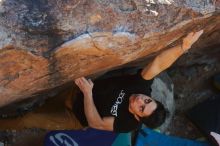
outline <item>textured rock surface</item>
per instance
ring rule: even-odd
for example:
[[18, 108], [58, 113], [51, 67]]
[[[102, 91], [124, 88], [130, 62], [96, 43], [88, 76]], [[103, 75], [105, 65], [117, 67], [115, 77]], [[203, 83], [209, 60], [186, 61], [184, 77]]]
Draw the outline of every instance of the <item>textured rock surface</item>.
[[111, 0], [42, 0], [1, 0], [0, 3], [0, 100], [0, 107], [13, 102], [38, 95], [44, 94], [51, 89], [61, 86], [80, 76], [93, 74], [113, 68], [136, 60], [142, 58], [148, 59], [157, 54], [161, 50], [165, 49], [171, 45], [176, 45], [180, 42], [182, 37], [192, 30], [204, 29], [206, 31], [197, 46], [203, 47], [208, 45], [219, 44], [220, 16], [219, 14], [220, 4], [219, 0], [131, 0], [127, 1]]
[[165, 132], [169, 126], [173, 117], [175, 112], [174, 95], [174, 87], [172, 81], [165, 71], [164, 73], [159, 74], [154, 80], [152, 85], [151, 88], [152, 89], [151, 96], [152, 97], [158, 101], [160, 101], [164, 106], [167, 112], [167, 114], [165, 122], [160, 126], [160, 130], [161, 132]]

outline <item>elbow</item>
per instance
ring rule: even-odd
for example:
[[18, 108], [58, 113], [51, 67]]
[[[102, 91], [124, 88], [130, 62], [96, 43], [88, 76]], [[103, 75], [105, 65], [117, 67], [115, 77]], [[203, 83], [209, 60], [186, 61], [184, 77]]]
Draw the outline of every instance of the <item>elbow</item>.
[[141, 73], [141, 76], [146, 80], [151, 80], [152, 79], [161, 72], [160, 66], [159, 62], [154, 62], [150, 64], [145, 68], [143, 70]]
[[100, 130], [105, 130], [102, 126], [94, 124], [89, 124], [89, 127]]
[[94, 122], [90, 122], [88, 123], [89, 127], [96, 129], [102, 130], [106, 130], [104, 124], [101, 122], [96, 122], [92, 123]]

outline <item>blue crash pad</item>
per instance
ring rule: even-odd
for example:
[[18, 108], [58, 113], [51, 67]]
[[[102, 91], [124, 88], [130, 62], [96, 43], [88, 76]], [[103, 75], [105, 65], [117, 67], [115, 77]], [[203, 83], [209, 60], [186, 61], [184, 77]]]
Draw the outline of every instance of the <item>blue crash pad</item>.
[[62, 130], [52, 131], [47, 134], [45, 138], [44, 145], [45, 146], [111, 146], [117, 136], [118, 135], [112, 132], [99, 130], [89, 128], [86, 130]]

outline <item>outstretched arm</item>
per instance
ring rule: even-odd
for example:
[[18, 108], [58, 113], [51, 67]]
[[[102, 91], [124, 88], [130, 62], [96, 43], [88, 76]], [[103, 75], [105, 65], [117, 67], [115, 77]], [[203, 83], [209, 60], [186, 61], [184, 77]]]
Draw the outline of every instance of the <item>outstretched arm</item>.
[[194, 33], [192, 32], [187, 35], [183, 40], [183, 44], [169, 49], [162, 52], [157, 56], [156, 56], [154, 60], [144, 68], [141, 74], [144, 79], [149, 80], [156, 76], [157, 75], [164, 70], [171, 66], [184, 52], [191, 48], [192, 44], [195, 42], [196, 42], [203, 32], [203, 30], [201, 30], [199, 31]]
[[102, 118], [99, 114], [97, 110], [93, 100], [92, 89], [94, 84], [93, 83], [90, 79], [88, 80], [83, 77], [82, 77], [75, 80], [76, 85], [78, 86], [83, 93], [84, 97], [84, 109], [86, 117], [87, 120], [90, 127], [102, 130], [106, 130], [113, 131], [113, 127], [114, 117], [106, 117]]

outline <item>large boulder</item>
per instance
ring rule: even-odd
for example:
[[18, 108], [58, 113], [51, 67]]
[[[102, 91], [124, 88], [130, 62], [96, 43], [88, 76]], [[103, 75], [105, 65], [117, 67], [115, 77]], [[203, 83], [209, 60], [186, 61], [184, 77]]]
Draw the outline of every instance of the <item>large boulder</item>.
[[[45, 94], [56, 87], [60, 87], [78, 77], [94, 74], [104, 71], [135, 61], [142, 59], [146, 60], [145, 64], [161, 51], [170, 47], [180, 44], [183, 36], [192, 31], [203, 29], [205, 32], [201, 39], [201, 44], [206, 45], [219, 44], [220, 17], [219, 13], [220, 7], [220, 0], [118, 0], [36, 0], [0, 0], [0, 107], [7, 105], [14, 102], [39, 95]], [[141, 65], [136, 63], [137, 66]]]

